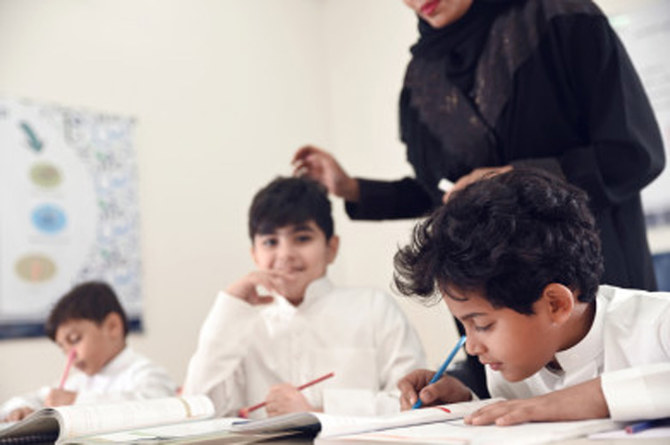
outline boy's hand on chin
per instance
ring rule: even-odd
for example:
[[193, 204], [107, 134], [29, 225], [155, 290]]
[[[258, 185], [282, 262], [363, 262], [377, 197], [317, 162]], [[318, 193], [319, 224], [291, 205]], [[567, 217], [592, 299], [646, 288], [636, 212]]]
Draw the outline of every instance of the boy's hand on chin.
[[500, 402], [484, 407], [465, 417], [464, 423], [474, 425], [484, 425], [495, 424], [501, 426], [512, 425], [534, 421], [565, 421], [604, 418], [608, 417], [609, 413], [600, 384], [600, 377], [580, 384], [537, 397]]
[[270, 292], [276, 292], [283, 295], [282, 289], [286, 286], [286, 281], [292, 279], [287, 273], [272, 271], [252, 271], [231, 285], [226, 290], [227, 293], [243, 300], [252, 305], [259, 305], [271, 303], [274, 299], [273, 296], [260, 293], [258, 291], [259, 286]]
[[266, 398], [266, 409], [268, 416], [275, 416], [293, 412], [314, 411], [314, 409], [309, 403], [303, 394], [295, 387], [287, 383], [276, 385], [271, 387]]
[[77, 392], [75, 392], [57, 388], [53, 388], [49, 393], [46, 398], [44, 404], [48, 407], [52, 407], [68, 405], [72, 405], [77, 397]]

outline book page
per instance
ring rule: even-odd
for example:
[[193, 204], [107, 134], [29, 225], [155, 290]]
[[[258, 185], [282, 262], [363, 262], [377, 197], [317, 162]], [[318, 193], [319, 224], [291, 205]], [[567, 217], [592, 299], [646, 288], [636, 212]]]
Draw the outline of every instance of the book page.
[[315, 440], [315, 445], [350, 445], [395, 443], [399, 444], [403, 443], [417, 445], [447, 445], [451, 444], [458, 445], [474, 444], [481, 445], [530, 445], [582, 437], [598, 431], [606, 431], [616, 427], [616, 423], [608, 419], [601, 419], [567, 422], [534, 422], [518, 425], [501, 427], [493, 425], [485, 426], [465, 425], [462, 419], [398, 428], [359, 434], [330, 437], [320, 437]]
[[207, 396], [176, 397], [122, 402], [97, 405], [76, 405], [54, 408], [60, 418], [61, 429], [58, 440], [69, 438], [106, 432], [125, 430], [211, 417], [214, 413], [214, 406]]
[[319, 431], [321, 437], [387, 429], [410, 425], [416, 425], [460, 418], [486, 405], [503, 399], [487, 399], [476, 401], [444, 405], [401, 412], [397, 414], [373, 417], [329, 415], [322, 413], [296, 413], [265, 419], [249, 421], [241, 424], [235, 424], [231, 429], [235, 432], [243, 432], [260, 433], [287, 430], [304, 430]]
[[320, 437], [357, 433], [367, 431], [374, 431], [407, 426], [438, 422], [453, 419], [459, 419], [472, 412], [486, 405], [502, 400], [503, 399], [488, 399], [468, 402], [435, 406], [401, 412], [397, 414], [374, 417], [356, 417], [334, 416], [315, 412], [321, 423]]
[[[226, 437], [230, 431], [233, 422], [243, 420], [240, 418], [215, 418], [189, 422], [184, 422], [154, 427], [149, 427], [82, 437], [74, 439], [73, 443], [128, 443], [157, 441], [164, 442], [176, 442], [214, 437], [219, 438]], [[71, 443], [66, 440], [64, 444]]]

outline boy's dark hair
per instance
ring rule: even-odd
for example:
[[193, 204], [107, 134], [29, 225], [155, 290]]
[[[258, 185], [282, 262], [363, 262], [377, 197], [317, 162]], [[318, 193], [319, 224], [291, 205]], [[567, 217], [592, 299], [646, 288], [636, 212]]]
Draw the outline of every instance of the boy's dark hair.
[[62, 297], [58, 301], [51, 311], [45, 325], [45, 330], [50, 339], [55, 341], [56, 332], [59, 326], [68, 321], [78, 319], [90, 320], [99, 325], [111, 313], [118, 313], [123, 322], [124, 336], [128, 334], [128, 322], [125, 312], [112, 288], [107, 283], [91, 281], [79, 284]]
[[324, 232], [326, 240], [330, 240], [334, 231], [334, 225], [331, 212], [331, 205], [324, 187], [319, 183], [307, 178], [287, 177], [278, 177], [256, 193], [250, 206], [248, 223], [249, 235], [252, 240], [256, 234], [268, 234], [280, 227], [292, 224], [300, 224], [312, 220]]
[[553, 282], [562, 284], [579, 292], [579, 301], [593, 302], [603, 268], [599, 238], [585, 192], [548, 173], [537, 170], [516, 168], [510, 172], [483, 179], [457, 192], [425, 221], [415, 227], [411, 244], [399, 250], [394, 257], [395, 270], [394, 281], [397, 289], [404, 295], [434, 296], [436, 290], [447, 292], [449, 286], [461, 290], [483, 292], [486, 299], [496, 308], [508, 307], [522, 314], [533, 314], [532, 306], [540, 297], [545, 286]]

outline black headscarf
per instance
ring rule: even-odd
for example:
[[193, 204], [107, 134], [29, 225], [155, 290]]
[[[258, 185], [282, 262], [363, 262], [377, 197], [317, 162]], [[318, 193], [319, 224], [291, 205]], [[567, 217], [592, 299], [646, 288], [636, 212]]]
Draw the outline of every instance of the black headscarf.
[[421, 37], [410, 49], [414, 58], [445, 59], [445, 73], [453, 83], [466, 93], [471, 89], [475, 67], [488, 36], [492, 21], [515, 0], [473, 0], [472, 5], [460, 19], [453, 23], [438, 29], [434, 28], [421, 18], [419, 18], [418, 29]]
[[[472, 4], [463, 16], [455, 22], [439, 29], [432, 28], [426, 21], [419, 19], [420, 38], [411, 48], [413, 57], [407, 72], [400, 100], [400, 135], [407, 148], [408, 159], [414, 168], [417, 177], [438, 205], [442, 196], [435, 186], [440, 178], [447, 178], [453, 181], [470, 171], [473, 165], [478, 165], [478, 159], [496, 157], [489, 152], [496, 149], [495, 136], [479, 118], [480, 126], [471, 126], [468, 114], [456, 110], [447, 111], [460, 117], [462, 121], [454, 120], [442, 124], [441, 117], [447, 108], [457, 103], [446, 99], [459, 96], [452, 89], [460, 90], [463, 97], [468, 97], [473, 88], [477, 67], [494, 21], [514, 3], [522, 0], [473, 0]], [[466, 162], [457, 162], [458, 156], [452, 156], [452, 149], [467, 153]], [[447, 139], [451, 140], [448, 146], [442, 142]], [[465, 107], [461, 99], [458, 107]], [[461, 124], [464, 118], [467, 129]]]

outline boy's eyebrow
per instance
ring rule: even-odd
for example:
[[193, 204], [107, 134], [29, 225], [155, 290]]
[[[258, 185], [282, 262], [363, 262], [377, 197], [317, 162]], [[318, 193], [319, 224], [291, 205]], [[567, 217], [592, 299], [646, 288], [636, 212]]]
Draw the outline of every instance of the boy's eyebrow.
[[484, 312], [472, 312], [461, 317], [457, 317], [462, 321], [465, 321], [478, 316], [484, 316], [488, 314]]
[[305, 231], [310, 231], [310, 232], [314, 231], [314, 228], [311, 226], [303, 223], [301, 224], [297, 224], [294, 226], [292, 231], [294, 232]]

